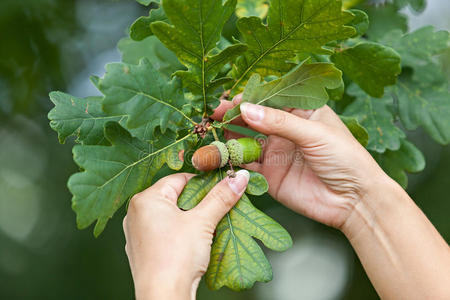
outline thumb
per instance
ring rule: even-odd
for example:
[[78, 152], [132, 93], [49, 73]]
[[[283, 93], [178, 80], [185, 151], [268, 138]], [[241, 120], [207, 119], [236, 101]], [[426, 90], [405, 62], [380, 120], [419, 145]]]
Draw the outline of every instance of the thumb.
[[201, 215], [211, 220], [215, 226], [236, 203], [241, 197], [247, 187], [250, 176], [249, 172], [246, 170], [239, 170], [234, 178], [227, 177], [217, 184], [205, 197], [192, 211], [193, 213]]

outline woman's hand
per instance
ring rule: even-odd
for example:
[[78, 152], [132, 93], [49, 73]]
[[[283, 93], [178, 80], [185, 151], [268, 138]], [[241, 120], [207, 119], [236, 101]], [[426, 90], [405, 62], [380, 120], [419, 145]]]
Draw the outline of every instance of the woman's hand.
[[[338, 228], [342, 228], [353, 209], [358, 203], [375, 185], [377, 181], [390, 180], [380, 168], [371, 156], [357, 141], [335, 113], [327, 105], [315, 111], [308, 111], [296, 109], [285, 111], [269, 108], [244, 102], [241, 106], [242, 119], [237, 119], [236, 124], [244, 125], [269, 136], [265, 144], [261, 161], [244, 166], [248, 169], [263, 173], [269, 182], [269, 192], [274, 198], [295, 211], [320, 222]], [[236, 98], [231, 102], [223, 102], [212, 117], [220, 119], [228, 108], [240, 102], [240, 98]]]
[[246, 188], [249, 178], [249, 173], [245, 169], [237, 172], [235, 178], [226, 178], [215, 186], [197, 207], [189, 211], [182, 211], [177, 206], [177, 200], [184, 187], [193, 174], [176, 174], [165, 177], [146, 190], [134, 196], [130, 202], [127, 215], [124, 219], [123, 226], [126, 239], [126, 249], [135, 285], [137, 299], [194, 299], [197, 286], [209, 263], [212, 240], [216, 225], [241, 197]]
[[[356, 140], [334, 112], [327, 105], [315, 111], [307, 111], [295, 109], [288, 112], [245, 103], [241, 105], [242, 119], [236, 121], [268, 136], [268, 140], [264, 148], [261, 162], [251, 164], [246, 167], [264, 174], [270, 184], [269, 192], [276, 199], [297, 212], [323, 223], [333, 226], [342, 230], [353, 246], [375, 288], [382, 299], [450, 299], [450, 248], [434, 227], [401, 187], [387, 176], [370, 155]], [[240, 100], [233, 102], [223, 102], [212, 117], [220, 119], [224, 112]]]

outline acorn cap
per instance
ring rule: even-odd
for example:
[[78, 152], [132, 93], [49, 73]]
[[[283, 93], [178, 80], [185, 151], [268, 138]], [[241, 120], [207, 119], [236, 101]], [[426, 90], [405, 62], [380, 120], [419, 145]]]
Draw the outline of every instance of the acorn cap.
[[219, 150], [219, 151], [221, 154], [221, 160], [220, 167], [224, 167], [227, 163], [229, 158], [229, 152], [226, 145], [222, 142], [218, 141], [215, 141], [210, 144], [212, 145], [216, 145]]
[[244, 150], [242, 145], [236, 139], [232, 139], [228, 141], [227, 141], [226, 145], [228, 149], [231, 164], [234, 166], [242, 165], [243, 161], [243, 156]]
[[258, 160], [261, 154], [262, 150], [261, 144], [256, 140], [252, 138], [241, 138], [237, 139], [232, 139], [228, 141], [226, 145], [228, 149], [230, 160], [233, 166], [238, 166], [238, 165], [250, 163]]

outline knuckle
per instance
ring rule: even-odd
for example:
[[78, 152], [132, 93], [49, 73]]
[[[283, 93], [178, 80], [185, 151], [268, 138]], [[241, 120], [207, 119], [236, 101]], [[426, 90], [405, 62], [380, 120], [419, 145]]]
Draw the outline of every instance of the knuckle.
[[287, 120], [287, 114], [283, 112], [279, 111], [272, 111], [272, 122], [271, 126], [272, 126], [278, 130], [283, 128], [286, 126]]
[[315, 130], [316, 130], [318, 134], [322, 134], [322, 135], [333, 132], [333, 133], [336, 132], [336, 129], [324, 123], [317, 121], [313, 121], [314, 123]]
[[140, 193], [136, 193], [131, 199], [129, 203], [128, 211], [136, 210], [137, 210], [142, 207], [145, 203], [146, 202], [142, 194]]
[[221, 205], [228, 210], [234, 205], [234, 197], [231, 191], [223, 189], [219, 189], [211, 195], [213, 201], [220, 203], [221, 203]]

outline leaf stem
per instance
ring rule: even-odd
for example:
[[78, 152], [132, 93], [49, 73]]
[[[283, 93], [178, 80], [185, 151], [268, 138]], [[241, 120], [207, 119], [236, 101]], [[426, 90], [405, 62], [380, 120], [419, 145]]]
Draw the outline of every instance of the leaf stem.
[[212, 127], [210, 127], [214, 137], [215, 141], [219, 141], [219, 139], [215, 128], [211, 126]]
[[240, 116], [241, 115], [239, 112], [239, 114], [228, 120], [220, 123], [221, 126], [228, 124]]

